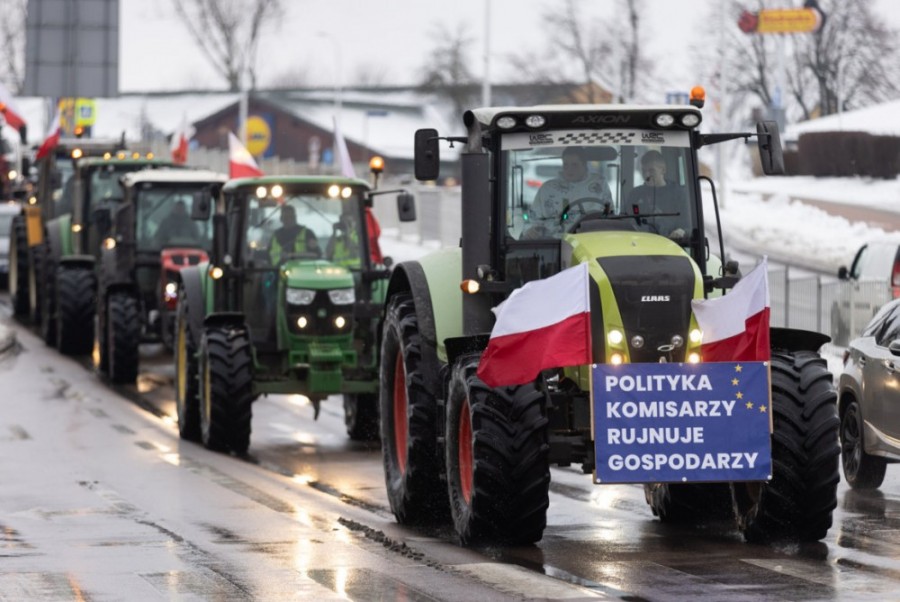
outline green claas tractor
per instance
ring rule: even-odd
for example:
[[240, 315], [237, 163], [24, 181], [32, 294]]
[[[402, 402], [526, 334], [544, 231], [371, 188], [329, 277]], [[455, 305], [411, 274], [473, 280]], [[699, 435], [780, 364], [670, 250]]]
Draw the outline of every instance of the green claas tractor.
[[52, 152], [36, 162], [37, 180], [34, 193], [25, 200], [20, 215], [14, 218], [11, 230], [9, 291], [14, 315], [20, 320], [35, 324], [41, 324], [39, 285], [44, 279], [44, 260], [46, 252], [44, 224], [72, 205], [69, 196], [73, 190], [70, 181], [75, 172], [75, 162], [82, 157], [101, 157], [123, 151], [123, 142], [114, 140], [63, 138]]
[[120, 181], [121, 177], [130, 172], [169, 166], [173, 164], [135, 153], [126, 157], [123, 152], [113, 156], [80, 158], [75, 162], [74, 173], [68, 182], [70, 189], [63, 192], [61, 204], [54, 212], [54, 217], [45, 223], [45, 245], [43, 277], [38, 283], [39, 299], [41, 306], [41, 333], [45, 341], [66, 355], [87, 355], [94, 349], [94, 323], [96, 283], [96, 263], [100, 256], [103, 241], [108, 238], [111, 227], [111, 211], [122, 202], [124, 193]]
[[[759, 123], [756, 133], [701, 134], [702, 112], [695, 106], [582, 105], [476, 109], [464, 113], [466, 136], [443, 139], [462, 144], [462, 249], [445, 250], [395, 266], [388, 286], [382, 335], [380, 407], [386, 486], [391, 508], [399, 523], [412, 524], [451, 520], [463, 544], [483, 542], [531, 543], [541, 539], [546, 525], [551, 465], [580, 464], [586, 474], [609, 464], [595, 453], [590, 365], [542, 370], [527, 384], [491, 388], [475, 374], [495, 321], [491, 310], [521, 285], [587, 263], [593, 364], [643, 370], [665, 363], [678, 369], [702, 369], [702, 337], [690, 302], [729, 290], [739, 279], [736, 262], [720, 262], [711, 252], [705, 229], [698, 148], [731, 139], [757, 137], [765, 173], [777, 173], [784, 168], [779, 136], [773, 122]], [[654, 514], [664, 521], [696, 521], [735, 514], [739, 529], [749, 541], [794, 536], [805, 541], [823, 538], [831, 524], [838, 480], [838, 426], [832, 377], [817, 351], [829, 338], [817, 333], [775, 328], [771, 329], [772, 434], [761, 433], [774, 467], [769, 481], [645, 483], [645, 494]], [[440, 158], [437, 130], [420, 130], [415, 137], [416, 178], [436, 180]], [[652, 183], [651, 162], [660, 163], [665, 182]], [[574, 178], [569, 174], [572, 155], [581, 159]], [[532, 180], [548, 173], [538, 189]], [[717, 255], [724, 257], [720, 234]], [[660, 186], [649, 196], [646, 186]]]
[[[176, 313], [175, 346], [176, 399], [181, 437], [201, 441], [209, 448], [244, 454], [249, 444], [253, 401], [261, 394], [303, 394], [312, 402], [317, 416], [320, 402], [331, 394], [343, 394], [347, 432], [352, 439], [369, 439], [377, 436], [378, 341], [379, 319], [389, 269], [372, 262], [365, 215], [374, 193], [363, 180], [334, 177], [272, 177], [229, 180], [216, 201], [211, 261], [183, 269]], [[412, 196], [404, 193], [397, 196], [401, 221], [415, 219]], [[206, 219], [201, 207], [195, 204], [194, 217]]]
[[96, 311], [97, 325], [96, 346], [98, 369], [116, 383], [134, 383], [139, 371], [139, 343], [161, 343], [172, 349], [179, 272], [186, 267], [208, 261], [211, 247], [211, 222], [190, 219], [195, 199], [203, 195], [202, 203], [208, 203], [207, 197], [217, 194], [228, 179], [226, 175], [205, 170], [171, 169], [153, 169], [128, 173], [121, 178], [124, 199], [111, 216], [112, 230], [102, 244], [97, 279], [98, 283]]

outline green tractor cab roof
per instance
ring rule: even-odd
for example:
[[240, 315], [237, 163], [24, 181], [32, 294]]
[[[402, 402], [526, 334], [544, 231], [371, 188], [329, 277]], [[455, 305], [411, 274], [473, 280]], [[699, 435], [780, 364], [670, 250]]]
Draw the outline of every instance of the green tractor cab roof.
[[246, 187], [266, 186], [276, 184], [292, 186], [318, 186], [334, 184], [344, 186], [353, 186], [362, 187], [369, 191], [370, 187], [366, 181], [356, 178], [349, 178], [341, 176], [262, 176], [264, 177], [231, 179], [224, 187], [224, 193], [233, 192]]
[[76, 162], [79, 168], [100, 166], [104, 165], [125, 166], [137, 166], [144, 165], [150, 167], [160, 167], [179, 168], [170, 161], [147, 158], [146, 157], [136, 158], [129, 157], [125, 158], [120, 158], [115, 155], [110, 157], [83, 157]]

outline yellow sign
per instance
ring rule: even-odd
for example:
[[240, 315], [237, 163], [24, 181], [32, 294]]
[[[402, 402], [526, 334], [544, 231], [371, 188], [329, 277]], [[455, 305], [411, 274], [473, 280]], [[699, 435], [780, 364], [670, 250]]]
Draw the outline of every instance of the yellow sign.
[[85, 98], [63, 98], [59, 100], [60, 118], [60, 127], [69, 135], [73, 134], [76, 127], [89, 127], [95, 124], [96, 120], [96, 104], [93, 99]]
[[758, 15], [758, 22], [755, 33], [802, 33], [815, 32], [821, 27], [822, 21], [821, 14], [818, 10], [810, 8], [802, 8], [798, 9], [779, 9], [759, 10]]
[[266, 120], [258, 116], [253, 115], [248, 117], [246, 125], [247, 137], [247, 149], [253, 156], [258, 157], [262, 156], [266, 152], [271, 142], [271, 130]]

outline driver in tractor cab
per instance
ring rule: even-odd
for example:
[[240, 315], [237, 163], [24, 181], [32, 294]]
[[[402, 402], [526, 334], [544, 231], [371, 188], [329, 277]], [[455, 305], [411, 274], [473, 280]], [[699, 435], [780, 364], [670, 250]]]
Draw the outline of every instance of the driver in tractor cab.
[[563, 233], [567, 222], [573, 222], [582, 215], [595, 211], [609, 211], [612, 206], [612, 196], [608, 183], [602, 176], [588, 173], [588, 157], [583, 147], [567, 147], [562, 153], [562, 164], [561, 177], [548, 180], [542, 184], [537, 192], [530, 214], [530, 220], [535, 225], [525, 233], [525, 238], [541, 238], [558, 237]]
[[280, 217], [282, 226], [274, 232], [270, 243], [269, 255], [272, 265], [278, 265], [285, 255], [298, 254], [312, 254], [320, 258], [321, 252], [317, 239], [313, 231], [297, 223], [296, 211], [294, 207], [286, 204], [281, 209]]
[[158, 247], [162, 248], [169, 246], [175, 241], [179, 241], [183, 244], [187, 241], [200, 242], [200, 234], [196, 225], [188, 213], [185, 201], [179, 199], [172, 206], [171, 212], [162, 220], [157, 228], [155, 239]]

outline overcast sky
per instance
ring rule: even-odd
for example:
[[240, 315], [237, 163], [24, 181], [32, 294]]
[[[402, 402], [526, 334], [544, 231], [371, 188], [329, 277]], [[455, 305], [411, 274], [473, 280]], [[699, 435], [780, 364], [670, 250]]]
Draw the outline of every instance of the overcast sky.
[[[335, 65], [340, 61], [343, 81], [348, 84], [362, 68], [381, 73], [384, 84], [406, 84], [418, 81], [418, 71], [433, 44], [435, 25], [443, 22], [452, 31], [462, 22], [476, 41], [471, 53], [473, 73], [482, 74], [485, 3], [490, 1], [491, 27], [491, 75], [499, 81], [512, 79], [504, 58], [523, 49], [539, 50], [547, 41], [541, 17], [548, 8], [562, 5], [561, 0], [421, 0], [285, 0], [288, 12], [277, 27], [270, 27], [264, 34], [259, 54], [258, 71], [261, 86], [271, 85], [281, 75], [292, 72], [305, 72], [311, 85], [333, 86]], [[222, 79], [215, 76], [175, 14], [171, 0], [121, 0], [120, 87], [123, 92], [150, 90], [223, 87]], [[646, 31], [652, 57], [665, 57], [664, 73], [669, 81], [661, 82], [661, 87], [685, 90], [699, 82], [691, 72], [690, 47], [700, 38], [702, 20], [708, 17], [712, 0], [647, 0]], [[579, 5], [587, 21], [609, 15], [616, 3], [612, 0], [580, 0]], [[876, 0], [876, 5], [894, 27], [900, 27], [900, 3], [896, 0]], [[800, 5], [800, 0], [785, 0], [786, 7]]]
[[[265, 31], [257, 65], [261, 86], [271, 85], [281, 75], [292, 72], [305, 72], [311, 85], [333, 86], [335, 65], [340, 61], [343, 81], [348, 84], [362, 68], [382, 74], [383, 84], [406, 84], [418, 81], [418, 71], [433, 45], [435, 25], [443, 22], [451, 31], [462, 23], [476, 41], [471, 53], [473, 73], [482, 74], [485, 3], [490, 1], [491, 27], [491, 75], [499, 81], [512, 79], [504, 58], [523, 49], [536, 50], [544, 46], [546, 38], [541, 16], [549, 8], [562, 5], [561, 0], [421, 0], [285, 0], [288, 12], [278, 26]], [[120, 87], [123, 92], [150, 90], [223, 87], [175, 14], [171, 0], [121, 0]], [[665, 57], [665, 80], [660, 87], [685, 90], [698, 83], [691, 71], [690, 46], [700, 39], [702, 20], [708, 17], [712, 0], [647, 0], [646, 31], [652, 57]], [[578, 5], [587, 12], [586, 21], [609, 15], [615, 5], [615, 0], [581, 0]], [[894, 27], [900, 28], [900, 3], [896, 0], [875, 0], [876, 7]], [[801, 5], [800, 0], [785, 0], [786, 7]]]

